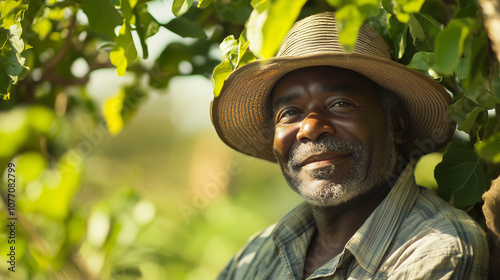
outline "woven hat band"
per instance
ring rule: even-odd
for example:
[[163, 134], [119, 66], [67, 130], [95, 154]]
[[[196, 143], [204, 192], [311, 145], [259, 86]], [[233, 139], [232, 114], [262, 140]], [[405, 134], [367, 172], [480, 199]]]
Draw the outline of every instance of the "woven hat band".
[[[292, 56], [298, 56], [328, 53], [342, 53], [346, 54], [349, 52], [340, 44], [337, 32], [336, 20], [333, 13], [323, 13], [317, 17], [316, 21], [301, 21], [294, 25], [284, 39], [280, 46], [277, 57]], [[371, 27], [367, 25], [362, 25], [359, 30], [353, 53], [376, 56], [387, 59], [391, 59], [389, 48], [382, 37]]]

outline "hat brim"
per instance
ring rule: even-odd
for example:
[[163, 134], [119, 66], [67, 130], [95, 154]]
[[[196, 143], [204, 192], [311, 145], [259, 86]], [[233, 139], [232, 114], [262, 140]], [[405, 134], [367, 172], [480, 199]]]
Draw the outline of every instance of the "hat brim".
[[273, 132], [269, 126], [269, 118], [266, 103], [273, 88], [277, 81], [287, 73], [302, 68], [316, 66], [333, 66], [347, 69], [360, 73], [378, 84], [395, 92], [403, 103], [408, 116], [409, 126], [409, 132], [404, 149], [411, 158], [419, 157], [439, 149], [449, 141], [455, 129], [455, 123], [447, 116], [447, 108], [452, 102], [450, 94], [437, 82], [421, 73], [388, 59], [362, 54], [321, 53], [313, 55], [271, 58], [265, 61], [256, 61], [243, 66], [233, 71], [225, 82], [220, 94], [212, 101], [211, 118], [219, 137], [229, 146], [243, 153], [274, 162], [276, 161], [273, 151]]

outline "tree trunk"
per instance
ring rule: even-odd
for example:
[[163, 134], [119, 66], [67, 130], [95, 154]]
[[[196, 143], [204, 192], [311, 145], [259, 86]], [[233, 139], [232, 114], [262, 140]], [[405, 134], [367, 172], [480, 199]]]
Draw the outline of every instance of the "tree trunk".
[[[496, 279], [500, 279], [500, 176], [494, 180], [490, 189], [483, 196], [484, 203], [483, 208], [483, 212], [485, 216], [488, 229], [488, 234], [490, 245], [490, 280]], [[484, 17], [484, 23], [492, 46], [491, 46], [496, 55], [497, 60], [500, 62], [500, 1], [496, 0], [477, 0], [480, 6]]]
[[484, 17], [485, 27], [487, 31], [492, 44], [492, 48], [495, 53], [498, 61], [500, 62], [500, 1], [496, 0], [478, 0], [478, 2], [481, 7], [482, 12]]
[[488, 229], [488, 234], [490, 246], [490, 275], [489, 279], [500, 279], [500, 176], [494, 180], [490, 188], [483, 196], [484, 203], [483, 208], [483, 212], [485, 216]]

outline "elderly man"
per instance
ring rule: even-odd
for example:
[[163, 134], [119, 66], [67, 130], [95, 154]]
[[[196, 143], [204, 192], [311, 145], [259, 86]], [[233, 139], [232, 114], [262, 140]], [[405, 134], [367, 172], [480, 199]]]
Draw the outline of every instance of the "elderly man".
[[212, 103], [212, 121], [221, 139], [232, 148], [247, 154], [278, 163], [287, 182], [305, 201], [274, 225], [255, 235], [235, 256], [220, 275], [218, 279], [486, 279], [488, 271], [488, 246], [484, 232], [466, 213], [451, 206], [431, 191], [416, 185], [412, 169], [417, 158], [445, 145], [452, 136], [455, 124], [447, 118], [446, 110], [451, 101], [449, 94], [436, 81], [391, 60], [388, 47], [377, 31], [367, 26], [361, 27], [353, 53], [347, 53], [338, 42], [334, 13], [322, 13], [304, 19], [295, 24], [282, 43], [277, 57], [268, 61], [248, 64], [234, 71], [226, 81], [221, 93]]

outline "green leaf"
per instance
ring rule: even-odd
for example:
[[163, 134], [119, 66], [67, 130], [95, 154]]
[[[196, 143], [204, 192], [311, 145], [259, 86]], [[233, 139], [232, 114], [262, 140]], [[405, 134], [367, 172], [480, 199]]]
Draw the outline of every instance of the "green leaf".
[[448, 115], [455, 121], [459, 124], [463, 122], [466, 118], [468, 113], [472, 111], [473, 109], [477, 107], [477, 104], [471, 100], [465, 97], [461, 97], [448, 107]]
[[268, 58], [274, 56], [277, 51], [282, 40], [297, 18], [303, 6], [307, 1], [305, 0], [290, 1], [286, 0], [277, 0], [272, 2], [268, 1], [261, 2], [251, 14], [246, 26], [247, 30], [247, 36], [250, 43], [250, 48], [255, 55], [260, 58]]
[[496, 69], [497, 69], [493, 74], [493, 89], [495, 97], [496, 97], [497, 103], [500, 103], [500, 77], [498, 69], [500, 68], [498, 64], [497, 63]]
[[352, 1], [340, 0], [327, 0], [328, 4], [336, 8], [337, 27], [339, 32], [339, 41], [347, 51], [351, 51], [354, 49], [354, 45], [356, 41], [359, 29], [365, 20], [369, 17], [377, 15], [379, 12], [379, 0], [356, 0]]
[[0, 69], [1, 67], [0, 76], [0, 95], [5, 99], [9, 99], [10, 94], [9, 89], [11, 84], [16, 84], [18, 81], [23, 79], [27, 73], [29, 69], [25, 64], [27, 59], [23, 55], [26, 45], [21, 37], [22, 30], [20, 22], [15, 24], [11, 25], [9, 30], [0, 27]]
[[172, 6], [172, 13], [177, 17], [179, 17], [186, 13], [189, 10], [193, 3], [193, 0], [174, 0]]
[[106, 100], [103, 107], [103, 113], [109, 132], [113, 135], [117, 135], [123, 128], [127, 121], [128, 121], [133, 117], [139, 106], [145, 99], [147, 95], [146, 91], [137, 86], [133, 86], [131, 87], [121, 88], [116, 94]]
[[487, 161], [495, 164], [500, 163], [500, 133], [497, 133], [480, 142], [476, 144], [475, 149], [478, 155], [482, 158]]
[[488, 116], [487, 112], [484, 108], [480, 107], [475, 107], [471, 112], [467, 114], [465, 120], [458, 125], [458, 129], [463, 131], [467, 133], [469, 133], [473, 127], [476, 123], [476, 119], [478, 118], [481, 113], [483, 113], [483, 119]]
[[353, 51], [359, 29], [363, 23], [366, 17], [360, 10], [356, 5], [345, 5], [336, 11], [336, 17], [338, 25], [339, 35], [339, 41], [345, 49], [349, 51]]
[[471, 100], [487, 109], [493, 109], [497, 103], [494, 94], [493, 94], [490, 82], [487, 77], [483, 76], [479, 74], [477, 75], [466, 78], [462, 82], [464, 89], [463, 95]]
[[18, 6], [22, 3], [22, 1], [16, 0], [4, 0], [4, 1], [0, 3], [0, 20], [1, 20], [12, 10]]
[[406, 36], [408, 29], [408, 24], [402, 23], [397, 20], [397, 18], [391, 15], [388, 15], [388, 22], [389, 34], [391, 38], [394, 43], [394, 49], [398, 59], [402, 58], [404, 54], [406, 47], [406, 40], [407, 36]]
[[468, 18], [452, 19], [448, 25], [444, 28], [442, 32], [438, 34], [435, 44], [436, 62], [440, 72], [448, 74], [452, 74], [460, 59], [464, 51], [463, 47], [465, 41], [472, 31], [477, 28], [477, 21]]
[[486, 184], [484, 167], [482, 162], [471, 147], [465, 144], [452, 142], [443, 157], [443, 161], [435, 167], [435, 177], [439, 187], [439, 193], [443, 199], [447, 200], [453, 205], [460, 208], [466, 207], [481, 201], [481, 197], [486, 188]]
[[137, 56], [137, 51], [134, 44], [131, 32], [131, 28], [129, 24], [125, 21], [123, 25], [120, 29], [118, 37], [116, 39], [116, 43], [110, 54], [110, 59], [113, 65], [117, 67], [117, 72], [119, 76], [124, 76], [126, 72], [126, 69], [130, 64]]
[[408, 65], [407, 66], [413, 69], [417, 70], [434, 79], [440, 79], [441, 77], [434, 71], [435, 67], [435, 54], [431, 52], [419, 52], [415, 53], [412, 59]]
[[10, 99], [10, 91], [11, 80], [8, 76], [4, 69], [1, 66], [0, 68], [0, 96], [2, 100], [6, 100]]
[[429, 51], [429, 52], [434, 50], [435, 39], [437, 35], [441, 32], [441, 28], [439, 23], [431, 17], [432, 16], [416, 13], [411, 15], [408, 24], [410, 29], [410, 33], [413, 38], [413, 43], [418, 51]]
[[166, 28], [182, 37], [196, 38], [203, 39], [207, 37], [202, 27], [197, 23], [189, 20], [184, 17], [175, 18], [170, 21], [163, 26]]
[[148, 50], [148, 46], [146, 42], [147, 39], [157, 33], [159, 29], [159, 24], [151, 15], [148, 11], [146, 3], [135, 6], [134, 12], [136, 17], [136, 29], [140, 39], [141, 45], [143, 52], [143, 59], [147, 59], [149, 55]]
[[116, 27], [122, 23], [122, 19], [115, 7], [111, 5], [109, 1], [103, 0], [86, 0], [81, 2], [81, 7], [82, 11], [86, 14], [89, 21], [89, 25], [91, 30], [95, 32], [107, 35], [109, 39], [116, 37], [114, 31]]
[[393, 14], [393, 1], [391, 0], [382, 0], [381, 2], [382, 6], [387, 13], [392, 14]]
[[225, 60], [214, 69], [212, 77], [212, 82], [214, 90], [214, 96], [216, 97], [219, 95], [224, 83], [225, 79], [229, 76], [233, 69], [229, 60]]
[[490, 69], [489, 53], [490, 51], [490, 44], [486, 30], [483, 30], [479, 36], [474, 37], [471, 41], [471, 49], [469, 57], [470, 57], [470, 73], [474, 75], [481, 75], [488, 76]]
[[390, 6], [388, 3], [383, 4], [387, 11], [395, 15], [400, 23], [408, 23], [410, 19], [410, 15], [413, 13], [418, 13], [420, 10], [425, 0], [397, 0], [392, 2]]
[[411, 36], [412, 34], [413, 39], [413, 43], [415, 44], [417, 40], [425, 40], [426, 37], [425, 32], [422, 26], [415, 16], [416, 15], [410, 15], [410, 17], [408, 23], [410, 31]]
[[[233, 35], [229, 35], [231, 36], [226, 37], [220, 45], [219, 48], [221, 52], [222, 58], [224, 60], [231, 60], [231, 57], [238, 53], [238, 48], [239, 42]], [[233, 69], [236, 67], [236, 61], [231, 61]]]
[[233, 35], [226, 37], [219, 47], [223, 58], [223, 62], [216, 67], [213, 72], [212, 78], [212, 82], [214, 87], [214, 95], [218, 96], [223, 85], [225, 79], [229, 76], [230, 72], [238, 67], [248, 63], [255, 60], [255, 58], [248, 50], [249, 43], [244, 35], [245, 33], [245, 29], [240, 35], [239, 39], [235, 39]]
[[112, 96], [105, 101], [103, 108], [103, 116], [106, 122], [108, 130], [112, 135], [116, 135], [122, 130], [124, 125], [124, 121], [121, 113], [123, 106], [123, 102], [125, 97], [125, 93], [124, 89], [120, 89], [118, 93]]
[[402, 11], [409, 14], [416, 13], [418, 13], [420, 10], [425, 0], [396, 0], [397, 3], [402, 6]]
[[198, 3], [197, 7], [202, 9], [206, 8], [211, 5], [213, 0], [199, 0]]

